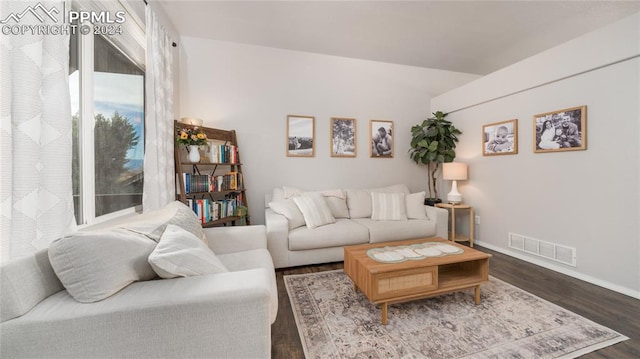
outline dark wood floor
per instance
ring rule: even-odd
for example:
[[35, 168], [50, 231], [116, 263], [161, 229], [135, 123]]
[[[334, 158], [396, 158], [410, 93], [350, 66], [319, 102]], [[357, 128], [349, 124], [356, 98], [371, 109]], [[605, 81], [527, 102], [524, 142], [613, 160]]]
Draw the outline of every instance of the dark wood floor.
[[[640, 358], [640, 300], [635, 299], [582, 281], [481, 247], [475, 248], [492, 254], [490, 265], [490, 275], [507, 282], [573, 312], [625, 335], [631, 339], [588, 354], [581, 357], [588, 359], [635, 359]], [[279, 301], [278, 317], [272, 327], [272, 358], [277, 359], [285, 359], [305, 358], [283, 279], [284, 275], [316, 272], [343, 268], [343, 262], [282, 269], [276, 271]]]

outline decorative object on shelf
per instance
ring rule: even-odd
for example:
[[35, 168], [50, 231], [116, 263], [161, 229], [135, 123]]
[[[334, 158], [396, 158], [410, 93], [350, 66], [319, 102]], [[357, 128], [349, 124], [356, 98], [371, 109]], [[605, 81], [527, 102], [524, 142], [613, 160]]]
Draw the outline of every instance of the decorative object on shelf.
[[533, 128], [534, 152], [538, 153], [581, 150], [586, 150], [586, 116], [587, 106], [579, 106], [536, 115], [533, 116]]
[[331, 157], [356, 157], [356, 119], [350, 118], [331, 117], [331, 132], [330, 136], [331, 140]]
[[432, 206], [436, 203], [441, 202], [438, 195], [437, 184], [437, 177], [440, 164], [451, 162], [456, 158], [455, 150], [458, 137], [462, 132], [455, 127], [451, 122], [444, 118], [448, 115], [440, 111], [433, 113], [434, 117], [429, 118], [411, 128], [412, 138], [409, 153], [412, 160], [418, 164], [423, 164], [427, 165], [429, 175], [428, 186], [429, 197], [425, 199], [425, 203]]
[[315, 157], [315, 119], [313, 116], [287, 115], [287, 137], [288, 141], [287, 146], [287, 157]]
[[184, 124], [200, 127], [203, 125], [203, 121], [202, 119], [194, 118], [190, 118], [185, 117], [181, 118], [180, 122]]
[[377, 120], [370, 120], [370, 157], [375, 158], [393, 158], [393, 121]]
[[483, 125], [482, 140], [482, 152], [483, 156], [503, 155], [512, 155], [518, 153], [518, 142], [517, 119], [513, 119], [511, 120]]
[[450, 192], [448, 193], [447, 198], [448, 202], [452, 204], [458, 204], [462, 202], [462, 197], [457, 188], [457, 180], [468, 180], [468, 169], [466, 163], [456, 162], [443, 163], [443, 180], [452, 180], [452, 187]]
[[188, 127], [176, 128], [176, 139], [177, 143], [183, 144], [187, 146], [188, 154], [188, 161], [194, 163], [198, 163], [200, 160], [199, 146], [207, 144], [207, 135], [199, 127], [195, 126], [190, 126]]
[[199, 146], [195, 145], [189, 145], [188, 148], [188, 158], [189, 162], [193, 163], [197, 163], [200, 162], [201, 157], [200, 156], [199, 150]]
[[177, 128], [177, 133], [176, 142], [187, 145], [196, 145], [198, 146], [207, 144], [207, 136], [200, 127], [192, 126], [194, 127]]

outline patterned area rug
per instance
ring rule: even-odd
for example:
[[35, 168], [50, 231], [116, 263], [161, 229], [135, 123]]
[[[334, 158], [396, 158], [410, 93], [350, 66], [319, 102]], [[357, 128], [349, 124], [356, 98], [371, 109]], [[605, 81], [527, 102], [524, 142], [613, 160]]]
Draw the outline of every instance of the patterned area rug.
[[473, 289], [405, 303], [390, 305], [387, 326], [381, 325], [381, 305], [372, 305], [361, 292], [354, 292], [352, 281], [341, 270], [285, 276], [284, 280], [291, 303], [306, 357], [311, 358], [474, 358], [573, 358], [628, 339], [622, 335], [493, 277], [490, 282], [481, 286], [481, 304], [476, 306], [473, 301]]

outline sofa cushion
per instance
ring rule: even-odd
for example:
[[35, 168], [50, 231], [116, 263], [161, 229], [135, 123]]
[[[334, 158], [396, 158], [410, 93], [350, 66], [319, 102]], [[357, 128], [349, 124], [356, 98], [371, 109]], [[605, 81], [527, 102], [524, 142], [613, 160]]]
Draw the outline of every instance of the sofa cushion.
[[48, 249], [43, 249], [31, 255], [4, 263], [0, 269], [0, 322], [4, 322], [11, 319], [18, 317], [26, 313], [44, 299], [51, 295], [64, 289], [51, 266], [48, 256]]
[[335, 218], [332, 214], [328, 206], [324, 197], [318, 193], [306, 193], [302, 196], [294, 197], [293, 200], [301, 211], [304, 217], [306, 225], [308, 228], [312, 229], [335, 222]]
[[162, 278], [170, 278], [194, 276], [227, 272], [228, 270], [205, 243], [191, 233], [175, 225], [167, 225], [167, 226], [158, 244], [148, 258], [148, 262], [156, 273]]
[[102, 300], [114, 294], [134, 281], [154, 279], [157, 275], [146, 260], [157, 244], [144, 235], [123, 229], [116, 228], [107, 230], [84, 232], [76, 232], [65, 236], [53, 242], [50, 246], [48, 254], [52, 266], [57, 276], [71, 296], [79, 302], [87, 303]]
[[424, 203], [425, 196], [425, 192], [423, 190], [422, 192], [414, 193], [405, 196], [406, 209], [407, 217], [410, 219], [428, 219]]
[[405, 198], [405, 193], [387, 193], [371, 192], [372, 204], [372, 220], [379, 221], [403, 221], [407, 220]]
[[145, 213], [135, 217], [129, 222], [122, 227], [145, 235], [157, 242], [160, 238], [168, 224], [177, 225], [192, 233], [197, 237], [201, 239], [206, 243], [206, 237], [203, 232], [201, 223], [193, 210], [183, 203], [179, 201], [174, 201], [157, 210]]
[[291, 199], [295, 197], [301, 196], [307, 193], [319, 193], [324, 196], [331, 211], [332, 215], [336, 218], [349, 218], [349, 211], [347, 206], [346, 195], [341, 189], [335, 189], [316, 191], [304, 191], [297, 188], [284, 186], [281, 191], [281, 192], [285, 199]]
[[268, 206], [275, 212], [286, 217], [288, 222], [289, 229], [294, 229], [305, 225], [305, 221], [304, 217], [302, 213], [298, 207], [292, 199], [282, 199], [276, 201], [276, 200], [269, 202]]
[[346, 189], [347, 204], [348, 206], [350, 218], [370, 218], [372, 213], [371, 201], [371, 197], [370, 193], [374, 192], [385, 193], [403, 193], [406, 195], [411, 193], [405, 184], [398, 184], [386, 187], [367, 189]]
[[432, 237], [436, 235], [436, 225], [435, 221], [427, 220], [388, 221], [375, 221], [371, 219], [361, 218], [352, 220], [369, 229], [369, 243], [377, 243], [391, 241], [411, 239]]
[[350, 218], [371, 218], [371, 199], [370, 194], [367, 190], [359, 189], [347, 189], [345, 191], [347, 195], [347, 202], [349, 213]]
[[369, 233], [367, 228], [349, 219], [337, 219], [335, 223], [312, 229], [305, 227], [295, 229], [289, 232], [289, 250], [294, 251], [343, 246], [348, 245], [367, 243], [369, 240]]

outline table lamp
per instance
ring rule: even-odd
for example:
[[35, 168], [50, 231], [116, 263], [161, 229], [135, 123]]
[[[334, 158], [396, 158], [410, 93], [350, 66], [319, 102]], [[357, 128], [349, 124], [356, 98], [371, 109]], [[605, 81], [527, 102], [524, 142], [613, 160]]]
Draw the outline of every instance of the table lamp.
[[453, 180], [451, 191], [448, 193], [447, 198], [448, 202], [452, 204], [458, 204], [462, 202], [462, 197], [457, 188], [457, 180], [467, 180], [467, 166], [465, 163], [456, 162], [452, 162], [448, 163], [443, 163], [443, 180]]

